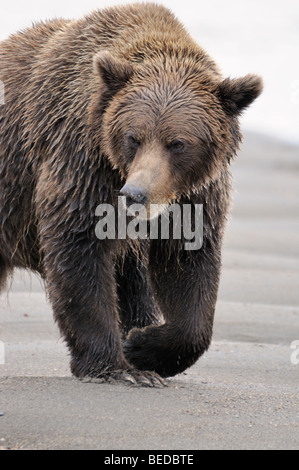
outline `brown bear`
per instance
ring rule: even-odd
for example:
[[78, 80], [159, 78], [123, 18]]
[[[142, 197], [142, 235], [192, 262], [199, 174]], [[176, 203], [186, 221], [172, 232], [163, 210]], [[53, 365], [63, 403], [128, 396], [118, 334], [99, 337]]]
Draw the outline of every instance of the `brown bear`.
[[[7, 277], [15, 267], [33, 270], [43, 277], [55, 318], [71, 353], [71, 371], [78, 377], [113, 377], [148, 385], [164, 383], [162, 377], [174, 376], [192, 365], [208, 349], [211, 340], [221, 261], [221, 244], [229, 207], [231, 186], [229, 164], [238, 149], [241, 139], [238, 116], [262, 91], [261, 79], [253, 74], [237, 79], [223, 78], [213, 60], [191, 38], [184, 27], [167, 8], [149, 3], [110, 8], [94, 12], [78, 21], [55, 20], [37, 24], [0, 43], [0, 77], [5, 89], [5, 104], [0, 107], [0, 288], [4, 288]], [[105, 203], [115, 206], [120, 194], [127, 197], [127, 205], [141, 201], [147, 209], [153, 204], [166, 209], [169, 203], [203, 205], [204, 230], [201, 250], [185, 250], [183, 238], [137, 240], [123, 239], [98, 239], [95, 233], [97, 205]]]

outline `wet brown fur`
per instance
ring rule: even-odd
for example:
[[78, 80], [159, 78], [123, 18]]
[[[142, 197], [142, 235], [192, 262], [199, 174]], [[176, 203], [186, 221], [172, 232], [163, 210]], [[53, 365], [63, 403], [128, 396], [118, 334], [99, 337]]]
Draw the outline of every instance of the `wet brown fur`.
[[[71, 369], [76, 376], [99, 376], [119, 370], [151, 370], [165, 376], [175, 375], [193, 364], [210, 345], [220, 271], [222, 237], [229, 206], [231, 185], [228, 167], [238, 148], [241, 137], [238, 122], [239, 113], [258, 96], [262, 88], [260, 79], [252, 75], [237, 80], [223, 79], [214, 62], [190, 37], [185, 29], [169, 10], [154, 4], [137, 4], [97, 11], [78, 21], [56, 20], [38, 24], [0, 43], [0, 77], [5, 87], [5, 104], [0, 108], [0, 289], [4, 287], [6, 278], [16, 267], [34, 270], [44, 278], [55, 318], [71, 352]], [[183, 249], [183, 240], [156, 240], [139, 244], [140, 258], [127, 241], [111, 240], [100, 241], [95, 237], [96, 206], [105, 201], [115, 205], [118, 192], [127, 180], [145, 185], [151, 202], [164, 202], [175, 198], [178, 203], [204, 203], [204, 242], [201, 250], [189, 252]], [[186, 143], [185, 151], [179, 154], [171, 150], [172, 139], [183, 139]], [[126, 137], [134, 131], [140, 144], [135, 153], [127, 144]], [[121, 330], [127, 337], [123, 347]], [[118, 255], [126, 252], [121, 263]], [[162, 311], [164, 322], [158, 325]]]

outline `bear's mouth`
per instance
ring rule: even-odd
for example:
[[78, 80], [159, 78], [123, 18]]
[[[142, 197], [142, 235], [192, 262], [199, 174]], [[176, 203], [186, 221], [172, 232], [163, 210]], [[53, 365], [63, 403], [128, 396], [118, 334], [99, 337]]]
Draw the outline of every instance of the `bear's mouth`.
[[135, 202], [128, 198], [122, 197], [122, 201], [124, 206], [126, 210], [127, 215], [135, 218], [141, 220], [152, 220], [156, 218], [161, 214], [166, 211], [170, 204], [170, 201], [165, 202], [161, 203], [148, 203], [144, 204], [137, 202]]

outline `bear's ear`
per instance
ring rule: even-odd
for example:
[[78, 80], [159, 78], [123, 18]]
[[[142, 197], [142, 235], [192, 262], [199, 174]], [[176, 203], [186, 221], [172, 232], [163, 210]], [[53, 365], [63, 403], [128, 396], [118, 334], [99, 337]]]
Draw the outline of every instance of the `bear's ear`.
[[130, 62], [116, 58], [108, 51], [101, 51], [94, 56], [93, 60], [93, 64], [94, 72], [100, 75], [100, 76], [108, 88], [111, 92], [113, 94], [120, 90], [129, 80], [134, 73], [134, 66]]
[[263, 87], [262, 79], [258, 76], [249, 74], [241, 78], [233, 79], [228, 78], [222, 81], [217, 87], [216, 94], [220, 100], [225, 111], [230, 115], [236, 115], [241, 113], [246, 108], [261, 94]]

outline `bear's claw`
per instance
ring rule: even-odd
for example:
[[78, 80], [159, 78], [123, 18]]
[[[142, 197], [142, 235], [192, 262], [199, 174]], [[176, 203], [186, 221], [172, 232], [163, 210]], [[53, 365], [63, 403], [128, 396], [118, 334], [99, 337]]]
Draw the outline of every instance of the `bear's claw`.
[[123, 382], [129, 384], [145, 387], [162, 387], [160, 386], [166, 387], [167, 385], [166, 381], [160, 377], [157, 373], [150, 371], [141, 371], [133, 369], [134, 370], [120, 371], [115, 371], [111, 372], [104, 377], [107, 381], [112, 380]]

